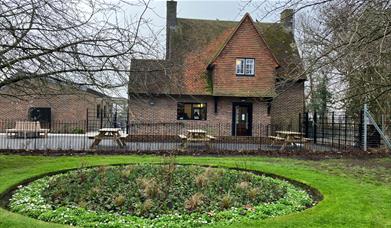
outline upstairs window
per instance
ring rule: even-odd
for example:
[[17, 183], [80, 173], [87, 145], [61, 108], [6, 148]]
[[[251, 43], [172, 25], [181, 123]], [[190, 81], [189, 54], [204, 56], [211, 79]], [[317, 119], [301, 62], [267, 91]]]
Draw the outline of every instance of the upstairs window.
[[180, 120], [206, 120], [207, 108], [207, 104], [205, 103], [187, 103], [179, 102], [177, 106], [177, 119]]
[[253, 58], [240, 58], [236, 59], [236, 72], [237, 76], [254, 76], [255, 72], [255, 59]]

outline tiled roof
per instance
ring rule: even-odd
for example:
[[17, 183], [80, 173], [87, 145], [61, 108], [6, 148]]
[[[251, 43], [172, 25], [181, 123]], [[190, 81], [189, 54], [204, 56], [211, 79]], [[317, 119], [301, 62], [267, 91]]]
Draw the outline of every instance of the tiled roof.
[[[159, 60], [133, 60], [132, 63], [129, 87], [130, 92], [141, 93], [164, 94], [212, 95], [211, 77], [208, 73], [207, 67], [218, 54], [235, 30], [239, 22], [235, 21], [205, 20], [178, 18], [176, 28], [171, 34], [171, 61]], [[297, 48], [292, 34], [284, 29], [279, 23], [265, 23], [255, 22], [254, 24], [260, 34], [273, 54], [280, 66], [278, 76], [293, 79], [306, 79], [303, 77], [297, 78], [296, 76], [302, 67]]]

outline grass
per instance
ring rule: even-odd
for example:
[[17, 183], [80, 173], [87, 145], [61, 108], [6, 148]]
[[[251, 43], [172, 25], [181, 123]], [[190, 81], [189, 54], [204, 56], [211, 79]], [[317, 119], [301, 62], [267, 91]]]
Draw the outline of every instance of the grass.
[[[262, 171], [276, 174], [300, 181], [316, 188], [323, 194], [324, 200], [314, 207], [301, 212], [279, 217], [256, 221], [245, 224], [233, 224], [232, 227], [244, 226], [253, 227], [267, 226], [272, 227], [391, 227], [391, 189], [390, 172], [391, 158], [369, 160], [365, 161], [344, 159], [338, 160], [309, 161], [277, 158], [249, 157], [216, 158], [212, 157], [177, 157], [178, 163], [214, 165], [230, 167], [237, 167]], [[0, 193], [23, 180], [34, 176], [58, 170], [94, 165], [152, 162], [161, 162], [163, 158], [154, 156], [95, 156], [73, 157], [0, 156]], [[63, 227], [60, 225], [46, 223], [0, 209], [0, 227]]]

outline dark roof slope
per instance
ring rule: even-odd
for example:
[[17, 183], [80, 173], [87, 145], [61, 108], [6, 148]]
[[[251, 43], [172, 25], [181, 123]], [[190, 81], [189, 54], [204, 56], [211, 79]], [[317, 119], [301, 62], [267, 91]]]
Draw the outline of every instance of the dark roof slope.
[[161, 94], [182, 94], [184, 91], [180, 89], [184, 84], [179, 80], [179, 76], [177, 76], [181, 70], [176, 68], [177, 66], [168, 61], [164, 60], [138, 59], [131, 59], [131, 66], [129, 82], [129, 93]]
[[[132, 60], [131, 72], [132, 70], [129, 87], [131, 92], [149, 93], [205, 95], [211, 95], [211, 79], [206, 70], [209, 64], [224, 46], [224, 45], [240, 22], [234, 21], [206, 20], [178, 18], [175, 30], [171, 32], [171, 63], [163, 60]], [[306, 79], [303, 77], [296, 77], [302, 68], [300, 57], [292, 33], [285, 30], [281, 24], [277, 23], [266, 23], [254, 22], [256, 27], [275, 57], [280, 66], [279, 72], [278, 76], [291, 79]], [[159, 86], [154, 85], [146, 86], [140, 88], [137, 83], [133, 84], [136, 81], [150, 82], [150, 84], [154, 84], [158, 82]], [[168, 65], [174, 68], [168, 70]], [[138, 87], [137, 91], [133, 88]]]

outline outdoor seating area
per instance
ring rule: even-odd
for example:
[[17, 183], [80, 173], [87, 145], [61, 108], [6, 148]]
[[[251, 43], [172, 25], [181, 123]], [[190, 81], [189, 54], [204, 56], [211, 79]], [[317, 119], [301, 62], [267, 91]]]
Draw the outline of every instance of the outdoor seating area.
[[188, 148], [191, 143], [203, 143], [208, 149], [209, 147], [209, 142], [216, 139], [217, 138], [211, 135], [208, 135], [206, 131], [201, 129], [190, 129], [192, 130], [187, 130], [187, 135], [181, 134], [177, 136], [182, 140], [181, 147], [186, 148]]
[[[101, 125], [99, 121], [79, 122], [57, 122], [53, 121], [49, 124], [31, 121], [18, 121], [6, 120], [0, 122], [0, 149], [48, 150], [111, 150], [138, 151], [160, 151], [197, 150], [202, 151], [206, 150], [217, 151], [267, 151], [271, 150], [290, 151], [308, 150], [313, 151], [330, 151], [356, 148], [359, 144], [359, 127], [355, 126], [350, 129], [340, 128], [341, 124], [325, 125], [313, 130], [309, 125], [303, 124], [301, 128], [279, 125], [270, 125], [254, 124], [249, 136], [232, 135], [232, 125], [228, 123], [211, 124], [202, 122], [192, 123], [140, 123], [134, 122], [123, 128], [119, 128], [114, 124]], [[50, 129], [41, 128], [43, 125], [50, 126]], [[62, 126], [71, 126], [66, 128]]]
[[311, 139], [307, 138], [305, 138], [303, 133], [302, 132], [288, 131], [278, 131], [274, 132], [278, 135], [274, 136], [268, 136], [268, 137], [271, 141], [271, 145], [281, 145], [281, 146], [280, 150], [284, 150], [288, 146], [292, 145], [293, 146], [299, 146], [303, 145], [304, 149], [308, 149], [308, 145], [311, 141]]
[[126, 146], [126, 142], [125, 140], [127, 136], [126, 134], [122, 134], [120, 128], [101, 128], [103, 129], [99, 129], [98, 134], [94, 136], [89, 136], [90, 139], [95, 139], [90, 147], [90, 149], [94, 149], [100, 144], [102, 140], [111, 140], [115, 143], [117, 143], [120, 148], [124, 148]]
[[9, 137], [13, 136], [16, 137], [25, 137], [23, 138], [30, 137], [40, 137], [42, 133], [44, 137], [47, 138], [49, 133], [50, 129], [42, 129], [39, 121], [16, 121], [15, 127], [11, 129], [6, 129], [6, 136]]

